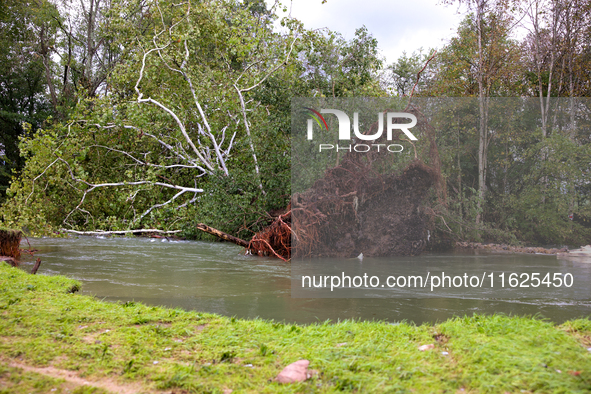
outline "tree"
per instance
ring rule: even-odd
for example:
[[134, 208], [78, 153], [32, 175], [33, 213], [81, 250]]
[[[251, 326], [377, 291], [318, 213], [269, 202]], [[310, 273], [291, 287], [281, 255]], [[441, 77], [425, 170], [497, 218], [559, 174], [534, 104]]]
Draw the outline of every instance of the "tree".
[[[391, 72], [391, 78], [392, 92], [399, 96], [405, 96], [411, 93], [416, 84], [418, 88], [417, 92], [424, 90], [435, 73], [433, 68], [429, 66], [429, 60], [434, 54], [434, 50], [430, 50], [428, 54], [423, 54], [422, 49], [409, 56], [404, 51], [402, 56], [387, 69]], [[426, 65], [429, 70], [421, 72], [421, 79], [417, 82], [417, 75]]]
[[324, 30], [309, 32], [302, 43], [302, 49], [299, 54], [303, 69], [302, 76], [307, 84], [310, 96], [345, 97], [368, 96], [373, 97], [386, 96], [386, 91], [380, 84], [379, 77], [383, 62], [379, 55], [377, 40], [368, 32], [367, 27], [363, 26], [356, 30], [354, 38], [348, 42], [344, 40], [340, 34]]
[[[246, 174], [255, 181], [259, 192], [247, 191], [253, 199], [264, 198], [266, 192], [256, 150], [257, 142], [266, 138], [256, 134], [256, 127], [266, 119], [266, 110], [255, 98], [257, 92], [271, 76], [291, 62], [300, 26], [292, 21], [285, 21], [290, 31], [286, 38], [274, 33], [270, 16], [235, 1], [174, 4], [166, 0], [150, 2], [155, 30], [151, 36], [136, 36], [136, 47], [129, 52], [136, 62], [120, 63], [108, 80], [109, 94], [87, 99], [81, 104], [70, 120], [57, 127], [55, 136], [47, 135], [38, 137], [51, 140], [61, 134], [67, 143], [53, 142], [51, 152], [45, 151], [45, 167], [39, 160], [30, 176], [35, 178], [41, 174], [66, 177], [74, 194], [67, 213], [62, 216], [64, 224], [72, 227], [85, 226], [97, 219], [114, 213], [108, 204], [97, 201], [106, 196], [101, 190], [118, 187], [117, 217], [129, 226], [139, 226], [144, 219], [149, 221], [155, 210], [166, 207], [186, 208], [210, 198], [201, 196], [206, 190], [210, 196], [214, 189]], [[128, 31], [124, 21], [120, 21], [123, 31]], [[36, 144], [30, 139], [28, 151]], [[236, 194], [246, 193], [237, 186]]]
[[44, 69], [47, 65], [43, 56], [44, 45], [38, 41], [38, 32], [50, 29], [47, 15], [55, 12], [55, 8], [45, 2], [5, 0], [2, 5], [2, 12], [0, 18], [3, 33], [0, 38], [0, 192], [3, 197], [14, 171], [19, 171], [25, 163], [20, 156], [18, 146], [18, 138], [25, 134], [26, 130], [34, 133], [48, 116], [52, 114], [50, 103], [44, 95], [48, 85]]
[[509, 32], [512, 25], [512, 16], [506, 11], [508, 4], [503, 1], [476, 0], [467, 2], [468, 8], [475, 10], [462, 24], [458, 38], [453, 40], [443, 58], [443, 62], [451, 65], [450, 70], [444, 70], [439, 78], [443, 83], [436, 84], [434, 92], [445, 92], [450, 84], [456, 92], [461, 87], [460, 94], [476, 95], [479, 101], [478, 150], [477, 156], [478, 164], [478, 203], [475, 221], [478, 226], [482, 221], [483, 204], [486, 200], [489, 143], [493, 137], [488, 128], [489, 106], [489, 96], [494, 95], [506, 95], [515, 92], [515, 68], [516, 54], [515, 47], [509, 38]]

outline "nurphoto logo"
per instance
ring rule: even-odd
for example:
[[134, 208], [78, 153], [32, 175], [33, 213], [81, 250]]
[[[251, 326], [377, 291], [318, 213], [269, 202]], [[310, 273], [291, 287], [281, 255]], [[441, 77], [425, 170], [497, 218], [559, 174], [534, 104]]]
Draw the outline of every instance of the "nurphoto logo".
[[[384, 117], [386, 125], [386, 141], [392, 141], [393, 130], [401, 130], [412, 142], [418, 139], [408, 130], [417, 124], [417, 120], [416, 116], [410, 113], [400, 112], [389, 112], [385, 113], [381, 112], [377, 113], [378, 123], [377, 130], [372, 134], [364, 134], [359, 129], [359, 113], [354, 111], [353, 118], [353, 127], [354, 139], [352, 139], [351, 130], [351, 124], [349, 116], [343, 111], [335, 109], [322, 109], [318, 111], [308, 107], [303, 107], [310, 112], [311, 116], [307, 121], [307, 140], [314, 141], [314, 122], [322, 129], [329, 130], [327, 122], [322, 114], [330, 114], [335, 115], [338, 121], [338, 137], [339, 141], [349, 141], [349, 145], [329, 144], [324, 143], [318, 144], [319, 152], [331, 150], [365, 153], [374, 150], [378, 152], [383, 151], [387, 151], [393, 153], [398, 153], [403, 151], [403, 145], [397, 144], [374, 143], [382, 137], [384, 130]], [[394, 119], [411, 119], [410, 123], [395, 123]], [[355, 138], [362, 141], [372, 141], [373, 143], [356, 143]]]

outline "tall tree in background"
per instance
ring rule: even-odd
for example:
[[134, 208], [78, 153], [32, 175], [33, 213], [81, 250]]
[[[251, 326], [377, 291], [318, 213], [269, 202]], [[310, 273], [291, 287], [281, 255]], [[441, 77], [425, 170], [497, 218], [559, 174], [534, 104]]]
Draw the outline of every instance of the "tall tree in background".
[[489, 99], [491, 95], [501, 96], [512, 95], [519, 89], [516, 76], [516, 48], [509, 38], [510, 30], [512, 26], [512, 18], [507, 11], [508, 4], [504, 1], [477, 0], [466, 3], [473, 12], [462, 24], [458, 31], [458, 35], [442, 53], [437, 81], [431, 89], [431, 94], [460, 95], [477, 96], [479, 105], [478, 132], [478, 149], [477, 153], [478, 169], [477, 180], [478, 188], [477, 213], [474, 221], [478, 225], [484, 220], [482, 215], [487, 195], [488, 154], [491, 141], [494, 136], [489, 130]]
[[541, 121], [542, 136], [547, 138], [552, 119], [550, 115], [550, 98], [562, 96], [574, 97], [589, 95], [585, 88], [589, 83], [588, 78], [589, 74], [584, 71], [587, 67], [589, 48], [589, 34], [591, 23], [591, 3], [583, 0], [532, 0], [523, 10], [526, 17], [522, 23], [528, 32], [523, 44], [523, 61], [527, 68], [528, 80], [530, 87], [530, 94], [535, 95], [539, 98], [542, 116]]
[[55, 43], [47, 38], [55, 28], [51, 21], [53, 16], [57, 15], [57, 10], [50, 3], [43, 1], [3, 0], [0, 7], [0, 24], [2, 31], [0, 38], [0, 194], [2, 198], [15, 170], [19, 170], [24, 164], [18, 148], [18, 139], [28, 131], [32, 133], [40, 127], [42, 123], [52, 112], [51, 104], [55, 95], [51, 95], [51, 102], [45, 95], [48, 84], [48, 74], [44, 71], [52, 66], [47, 57], [50, 49]]
[[100, 87], [104, 95], [108, 89], [106, 78], [131, 47], [129, 40], [112, 35], [118, 28], [112, 24], [124, 20], [136, 36], [145, 33], [147, 28], [143, 23], [148, 10], [143, 0], [133, 0], [129, 2], [121, 2], [117, 0], [80, 0], [75, 2], [40, 0], [3, 0], [1, 5], [0, 22], [2, 29], [0, 44], [0, 151], [2, 157], [0, 173], [0, 192], [3, 196], [14, 170], [19, 170], [25, 162], [18, 148], [18, 139], [28, 131], [33, 134], [50, 115], [56, 120], [64, 120], [79, 98], [94, 97]]
[[[435, 74], [435, 68], [429, 64], [429, 59], [433, 56], [434, 50], [429, 51], [427, 55], [421, 50], [408, 55], [404, 51], [402, 56], [395, 62], [388, 67], [388, 72], [386, 76], [386, 83], [389, 87], [389, 91], [393, 94], [399, 96], [405, 96], [410, 94], [416, 83], [416, 93], [420, 93], [426, 89]], [[421, 74], [420, 79], [417, 84], [417, 75], [426, 65], [427, 67]]]
[[380, 85], [379, 76], [383, 63], [379, 55], [377, 40], [369, 32], [366, 27], [362, 27], [356, 30], [354, 39], [346, 42], [339, 33], [323, 30], [310, 32], [303, 43], [300, 55], [300, 60], [303, 67], [302, 78], [309, 87], [309, 95], [313, 96], [320, 95], [328, 97], [385, 96], [386, 92]]

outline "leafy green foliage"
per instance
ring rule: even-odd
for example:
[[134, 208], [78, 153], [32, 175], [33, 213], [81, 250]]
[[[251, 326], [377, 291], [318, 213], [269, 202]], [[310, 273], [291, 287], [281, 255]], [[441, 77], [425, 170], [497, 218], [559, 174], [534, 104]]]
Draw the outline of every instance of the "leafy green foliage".
[[[539, 124], [539, 107], [536, 99], [520, 98], [490, 98], [489, 127], [494, 136], [489, 146], [489, 160], [487, 188], [488, 194], [485, 200], [478, 203], [476, 150], [474, 125], [477, 120], [477, 100], [463, 99], [439, 99], [443, 103], [449, 103], [431, 123], [439, 130], [437, 143], [442, 163], [442, 172], [447, 181], [447, 204], [442, 204], [433, 196], [432, 207], [442, 215], [435, 218], [436, 227], [448, 236], [460, 240], [482, 240], [513, 244], [519, 241], [536, 244], [578, 245], [587, 243], [590, 235], [589, 226], [569, 219], [569, 215], [584, 217], [589, 215], [590, 194], [586, 188], [591, 157], [588, 143], [576, 134], [583, 130], [588, 130], [589, 101], [585, 99], [574, 99], [572, 107], [570, 98], [552, 99], [551, 105], [555, 125], [549, 137], [543, 139]], [[481, 225], [474, 224], [476, 215], [481, 212], [486, 222]], [[575, 119], [578, 127], [572, 128], [571, 117]], [[579, 108], [574, 113], [569, 108]]]
[[25, 163], [18, 150], [18, 138], [26, 133], [23, 123], [28, 123], [29, 127], [28, 132], [35, 132], [52, 112], [49, 101], [45, 95], [47, 84], [43, 59], [39, 56], [38, 31], [49, 31], [53, 28], [50, 21], [51, 16], [57, 13], [55, 7], [45, 2], [6, 0], [2, 2], [2, 11], [0, 15], [0, 24], [2, 28], [0, 39], [0, 199], [4, 199], [6, 190], [13, 174], [21, 170]]

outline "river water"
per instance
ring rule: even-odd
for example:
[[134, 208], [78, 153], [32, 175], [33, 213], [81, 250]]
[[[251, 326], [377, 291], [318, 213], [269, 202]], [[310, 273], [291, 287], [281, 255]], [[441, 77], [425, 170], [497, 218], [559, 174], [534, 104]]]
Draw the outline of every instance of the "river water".
[[[449, 272], [466, 270], [467, 265], [483, 272], [494, 267], [508, 272], [526, 268], [542, 274], [557, 272], [572, 274], [580, 289], [576, 298], [549, 290], [544, 297], [527, 297], [527, 292], [507, 298], [495, 293], [486, 294], [472, 293], [464, 296], [460, 293], [431, 297], [417, 295], [370, 298], [294, 298], [291, 293], [291, 265], [280, 260], [242, 255], [242, 248], [226, 243], [190, 241], [167, 241], [145, 238], [121, 238], [74, 237], [29, 239], [32, 247], [38, 250], [34, 257], [23, 254], [23, 269], [30, 270], [36, 257], [43, 260], [38, 274], [55, 275], [59, 274], [80, 280], [83, 284], [82, 293], [110, 301], [137, 301], [147, 304], [180, 308], [243, 318], [261, 318], [287, 322], [308, 323], [329, 320], [360, 319], [364, 320], [409, 321], [417, 324], [439, 322], [455, 316], [500, 313], [518, 315], [537, 315], [559, 323], [566, 320], [591, 315], [591, 297], [589, 292], [591, 281], [591, 259], [558, 259], [554, 256], [536, 255], [518, 255], [426, 254], [418, 257], [392, 258], [390, 263], [408, 266], [443, 266]], [[22, 248], [29, 248], [24, 241]]]

